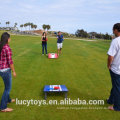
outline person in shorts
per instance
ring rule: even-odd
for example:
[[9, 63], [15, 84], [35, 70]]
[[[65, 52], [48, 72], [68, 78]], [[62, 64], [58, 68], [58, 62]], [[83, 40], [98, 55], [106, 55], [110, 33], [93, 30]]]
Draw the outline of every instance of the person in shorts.
[[58, 56], [60, 56], [58, 55], [62, 53], [63, 42], [64, 38], [60, 31], [59, 30], [57, 37], [57, 47], [58, 51], [57, 52]]

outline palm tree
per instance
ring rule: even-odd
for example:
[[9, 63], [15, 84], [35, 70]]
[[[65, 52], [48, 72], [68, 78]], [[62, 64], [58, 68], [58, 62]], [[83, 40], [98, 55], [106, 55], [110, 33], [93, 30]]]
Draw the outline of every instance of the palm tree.
[[17, 25], [17, 23], [15, 23], [14, 26], [15, 28]]
[[46, 25], [44, 24], [43, 23], [42, 27], [45, 31], [46, 28]]
[[51, 26], [49, 25], [46, 26], [47, 32], [50, 28], [51, 30]]
[[35, 24], [31, 23], [30, 24], [31, 29], [34, 29], [34, 25]]
[[8, 23], [8, 28], [10, 23], [9, 20], [7, 23], [6, 21], [6, 28]]
[[8, 20], [8, 28], [10, 23]]
[[29, 23], [26, 23], [26, 27], [30, 26], [29, 25]]
[[37, 29], [37, 25], [34, 25], [33, 23], [32, 27], [35, 31], [36, 27]]
[[28, 22], [27, 25], [28, 27], [29, 25], [29, 30], [30, 32], [30, 28], [32, 23]]
[[24, 24], [25, 30], [27, 26], [27, 23]]
[[22, 23], [20, 26], [21, 27], [21, 31], [22, 31], [23, 25]]
[[34, 25], [32, 23], [31, 25], [31, 29], [34, 29]]
[[37, 27], [37, 25], [34, 25], [35, 30]]

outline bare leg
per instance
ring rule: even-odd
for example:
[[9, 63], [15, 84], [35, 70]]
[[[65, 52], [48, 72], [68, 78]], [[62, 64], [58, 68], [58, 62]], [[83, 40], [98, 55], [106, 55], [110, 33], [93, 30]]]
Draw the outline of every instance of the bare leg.
[[62, 48], [60, 48], [60, 54], [62, 54]]
[[60, 49], [58, 49], [58, 51], [57, 55], [59, 56]]
[[[10, 103], [14, 103], [15, 101], [15, 99], [12, 99]], [[9, 103], [8, 102], [8, 104], [9, 104]]]

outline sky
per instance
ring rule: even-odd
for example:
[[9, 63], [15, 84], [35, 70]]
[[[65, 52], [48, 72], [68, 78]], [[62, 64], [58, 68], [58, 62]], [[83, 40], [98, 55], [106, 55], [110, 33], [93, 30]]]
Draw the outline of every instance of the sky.
[[100, 33], [106, 33], [112, 34], [112, 28], [114, 24], [120, 22], [120, 0], [0, 0], [0, 19], [1, 27], [6, 26], [5, 22], [10, 21], [10, 26], [13, 26], [16, 21], [18, 23], [18, 27], [22, 24], [26, 23], [27, 22], [31, 22], [38, 25], [38, 29], [42, 29], [42, 24], [47, 24], [51, 25], [51, 30], [57, 31], [61, 31], [71, 33], [75, 33], [77, 29], [83, 29], [88, 32], [92, 32], [94, 31]]

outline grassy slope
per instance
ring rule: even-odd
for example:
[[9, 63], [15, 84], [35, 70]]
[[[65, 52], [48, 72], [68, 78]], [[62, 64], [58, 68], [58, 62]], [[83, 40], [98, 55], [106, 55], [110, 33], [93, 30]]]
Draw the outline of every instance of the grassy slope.
[[[15, 80], [13, 77], [13, 85], [11, 93], [11, 98], [18, 98], [23, 100], [26, 99], [43, 99], [44, 95], [43, 94], [43, 89], [44, 85], [49, 84], [64, 84], [68, 87], [69, 91], [68, 97], [72, 99], [76, 99], [78, 98], [87, 100], [94, 99], [106, 99], [109, 95], [110, 90], [111, 86], [110, 80], [109, 73], [106, 67], [106, 57], [107, 59], [106, 53], [109, 46], [109, 42], [92, 42], [80, 41], [66, 40], [64, 43], [63, 55], [58, 59], [54, 60], [54, 59], [48, 60], [45, 56], [41, 56], [41, 43], [38, 37], [18, 36], [12, 36], [12, 40], [11, 45], [13, 52], [13, 57], [17, 74], [17, 78]], [[112, 120], [113, 118], [116, 120], [120, 117], [119, 112], [114, 112], [107, 110], [70, 110], [72, 109], [65, 110], [61, 110], [57, 109], [57, 106], [40, 106], [42, 107], [34, 106], [27, 107], [25, 106], [17, 106], [14, 104], [10, 104], [9, 107], [15, 108], [14, 112], [5, 114], [0, 113], [0, 118], [4, 119], [9, 118], [9, 120], [37, 120], [39, 119], [50, 120], [54, 119], [59, 120], [63, 119], [64, 120], [69, 120], [67, 119], [73, 120], [77, 119], [77, 120], [81, 119], [86, 120], [86, 119], [95, 120], [105, 120], [107, 119]], [[49, 39], [48, 46], [48, 52], [56, 52], [56, 43], [55, 39]], [[56, 99], [58, 100], [63, 99], [64, 95], [49, 95], [48, 100], [52, 99]], [[3, 83], [1, 78], [0, 80], [0, 96], [2, 96], [3, 88]], [[109, 106], [106, 103], [105, 106]]]

